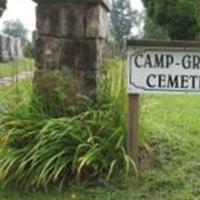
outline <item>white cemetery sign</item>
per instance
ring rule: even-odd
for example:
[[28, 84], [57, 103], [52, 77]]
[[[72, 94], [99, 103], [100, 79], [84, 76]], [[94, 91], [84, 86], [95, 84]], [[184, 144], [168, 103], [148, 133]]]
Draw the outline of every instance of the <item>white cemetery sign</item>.
[[128, 92], [133, 94], [150, 93], [200, 93], [200, 46], [195, 42], [173, 42], [141, 41], [132, 41], [128, 53]]
[[145, 93], [178, 93], [182, 94], [187, 93], [200, 94], [200, 42], [177, 41], [137, 40], [128, 41], [128, 98], [128, 124], [127, 147], [128, 153], [134, 160], [137, 166], [139, 165], [138, 152], [138, 133], [139, 111], [140, 106], [139, 95]]

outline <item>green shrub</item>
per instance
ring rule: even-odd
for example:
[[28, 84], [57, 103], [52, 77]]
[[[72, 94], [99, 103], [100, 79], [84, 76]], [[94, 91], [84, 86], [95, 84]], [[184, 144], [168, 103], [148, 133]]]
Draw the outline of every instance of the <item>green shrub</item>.
[[[76, 178], [80, 180], [90, 180], [90, 178], [97, 178], [109, 181], [113, 176], [122, 172], [126, 175], [134, 168], [136, 170], [134, 163], [125, 151], [124, 144], [126, 129], [125, 125], [126, 109], [126, 97], [124, 71], [124, 64], [120, 61], [109, 61], [107, 66], [104, 67], [104, 74], [100, 88], [100, 95], [98, 103], [95, 105], [88, 106], [80, 112], [71, 113], [62, 118], [53, 118], [45, 115], [42, 111], [38, 112], [38, 107], [37, 103], [30, 105], [30, 98], [25, 97], [22, 99], [23, 94], [27, 91], [22, 90], [22, 94], [18, 94], [21, 98], [20, 103], [14, 108], [9, 107], [6, 111], [2, 111], [0, 115], [0, 143], [2, 156], [0, 156], [0, 177], [4, 184], [10, 183], [14, 183], [18, 186], [37, 187], [45, 187], [50, 184], [55, 183], [61, 187], [69, 180]], [[29, 85], [26, 89], [30, 94], [31, 87]]]
[[68, 178], [77, 177], [77, 178], [86, 177], [100, 177], [109, 180], [112, 175], [117, 173], [121, 168], [125, 169], [125, 173], [128, 173], [130, 168], [134, 164], [126, 154], [124, 147], [124, 136], [125, 131], [123, 127], [117, 126], [114, 121], [115, 115], [112, 111], [105, 107], [100, 110], [90, 110], [73, 117], [56, 119], [41, 120], [25, 119], [8, 115], [3, 115], [0, 127], [2, 136], [1, 141], [3, 145], [3, 156], [0, 160], [0, 171], [4, 180], [13, 181], [18, 184], [23, 185], [46, 186], [48, 183], [57, 182], [62, 185]]

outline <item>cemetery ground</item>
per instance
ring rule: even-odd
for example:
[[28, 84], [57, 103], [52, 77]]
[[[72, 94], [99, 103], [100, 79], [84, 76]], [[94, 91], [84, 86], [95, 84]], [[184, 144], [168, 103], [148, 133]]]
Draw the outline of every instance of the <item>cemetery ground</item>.
[[0, 78], [5, 77], [11, 77], [16, 75], [20, 73], [21, 72], [25, 72], [32, 71], [33, 69], [33, 60], [29, 59], [25, 59], [22, 61], [12, 61], [8, 62], [0, 63]]
[[[72, 180], [63, 187], [62, 192], [52, 186], [47, 187], [45, 190], [33, 188], [25, 190], [25, 186], [17, 187], [12, 184], [0, 189], [0, 199], [3, 200], [196, 200], [200, 199], [200, 124], [200, 96], [187, 95], [181, 96], [149, 95], [141, 96], [140, 138], [140, 149], [141, 169], [139, 169], [138, 174], [132, 173], [126, 177], [119, 169], [115, 171], [110, 181], [101, 180], [85, 181], [80, 182]], [[0, 133], [5, 136], [1, 140], [1, 152], [3, 152], [5, 147], [2, 143], [6, 140], [11, 143], [2, 130], [2, 122], [11, 116], [23, 124], [23, 120], [28, 120], [37, 121], [34, 116], [26, 115], [29, 110], [27, 106], [30, 102], [32, 85], [30, 80], [24, 80], [12, 86], [1, 88], [0, 93], [0, 108], [1, 112], [0, 119]], [[124, 69], [124, 65], [119, 61], [111, 61], [107, 67], [111, 67], [109, 79], [109, 97], [113, 100], [118, 101], [117, 113], [120, 112], [121, 121], [116, 126], [125, 130], [126, 119], [127, 97], [125, 87], [121, 87], [127, 81], [123, 81], [124, 75], [120, 69]], [[2, 166], [2, 156], [9, 156], [1, 153], [0, 160]], [[30, 134], [28, 127], [25, 131]], [[16, 136], [21, 133], [17, 130]], [[1, 184], [5, 185], [5, 179]], [[10, 113], [5, 115], [1, 113]], [[17, 164], [14, 159], [13, 163]], [[19, 127], [23, 129], [19, 123]], [[10, 129], [14, 132], [14, 128]], [[13, 120], [12, 123], [17, 122]], [[8, 175], [9, 178], [13, 177]]]

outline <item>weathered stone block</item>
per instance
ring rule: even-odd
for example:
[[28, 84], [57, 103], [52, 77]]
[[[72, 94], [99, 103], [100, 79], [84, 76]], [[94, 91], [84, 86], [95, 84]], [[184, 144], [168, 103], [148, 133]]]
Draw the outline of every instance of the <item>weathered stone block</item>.
[[35, 2], [39, 4], [46, 4], [50, 5], [48, 4], [64, 3], [74, 3], [78, 4], [77, 3], [81, 4], [94, 5], [100, 4], [105, 7], [105, 9], [109, 12], [111, 10], [111, 6], [109, 2], [109, 0], [55, 0], [57, 1], [53, 0], [32, 0]]
[[96, 71], [95, 71], [82, 70], [78, 71], [76, 78], [78, 78], [80, 82], [81, 94], [90, 98], [94, 100], [95, 98], [96, 100], [97, 94], [97, 86], [99, 81], [98, 80], [99, 78], [98, 73], [100, 72]]
[[104, 7], [103, 7], [100, 5], [96, 6], [88, 6], [86, 9], [86, 38], [107, 38], [108, 30], [108, 16], [107, 12]]
[[97, 5], [90, 5], [78, 4], [75, 6], [71, 3], [60, 4], [52, 4], [48, 5], [44, 4], [37, 6], [37, 27], [39, 35], [40, 34], [61, 37], [72, 39], [81, 38], [106, 38], [108, 31], [108, 21], [107, 12], [105, 8], [101, 4]]
[[79, 98], [84, 96], [94, 100], [95, 99], [97, 94], [96, 93], [97, 81], [96, 72], [94, 71], [81, 71], [77, 72], [68, 70], [52, 70], [54, 71], [46, 70], [36, 70], [34, 75], [34, 79], [33, 82], [36, 89], [39, 94], [42, 101], [43, 103], [44, 101], [46, 105], [48, 105], [52, 107], [54, 103], [56, 105], [54, 106], [62, 105], [62, 107], [75, 106], [76, 106], [80, 105], [82, 100], [83, 99]]
[[75, 79], [72, 72], [68, 71], [63, 72], [58, 70], [53, 71], [47, 70], [36, 70], [34, 76], [34, 84], [39, 91], [39, 93], [48, 105], [51, 101], [54, 103], [53, 100], [59, 99], [59, 101], [64, 101], [61, 103], [71, 104], [69, 103], [74, 103], [75, 99], [76, 99], [76, 95], [80, 93], [79, 85], [78, 80]]
[[105, 42], [101, 40], [77, 40], [79, 41], [61, 39], [49, 37], [38, 37], [36, 44], [36, 67], [40, 69], [60, 69], [89, 70], [96, 70], [102, 65], [103, 61], [103, 57]]
[[62, 50], [60, 60], [61, 65], [64, 66], [68, 67], [72, 67], [78, 70], [98, 70], [101, 65], [102, 65], [103, 61], [103, 51], [104, 41], [98, 40], [82, 40], [80, 41], [67, 41], [63, 42]]
[[39, 5], [37, 8], [37, 25], [38, 33], [40, 34], [69, 38], [79, 38], [84, 37], [85, 31], [84, 20], [84, 16], [85, 6], [81, 4], [74, 6], [74, 4], [67, 3], [63, 4]]

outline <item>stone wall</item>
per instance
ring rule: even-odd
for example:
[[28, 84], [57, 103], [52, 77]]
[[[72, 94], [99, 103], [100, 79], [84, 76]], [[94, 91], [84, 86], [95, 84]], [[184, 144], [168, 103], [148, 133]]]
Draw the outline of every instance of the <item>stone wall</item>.
[[38, 4], [36, 14], [37, 12], [37, 27], [38, 37], [36, 43], [36, 70], [34, 78], [34, 83], [46, 105], [51, 105], [53, 99], [59, 99], [55, 95], [60, 92], [61, 96], [59, 100], [58, 104], [63, 106], [78, 105], [81, 103], [80, 96], [85, 96], [91, 99], [95, 100], [97, 95], [97, 90], [98, 80], [100, 76], [100, 67], [103, 63], [105, 56], [105, 51], [108, 28], [108, 16], [109, 8], [107, 0], [39, 0], [35, 0]]

